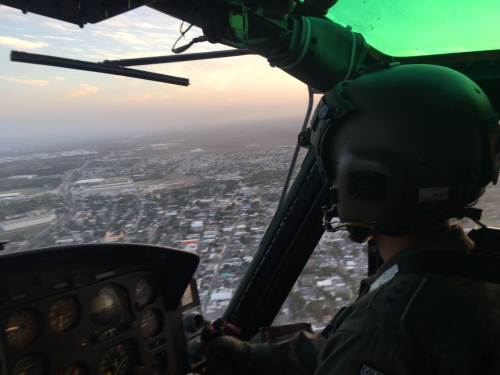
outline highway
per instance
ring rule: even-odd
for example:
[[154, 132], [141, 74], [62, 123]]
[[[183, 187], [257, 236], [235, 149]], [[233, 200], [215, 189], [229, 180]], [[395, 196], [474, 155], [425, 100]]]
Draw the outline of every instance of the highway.
[[76, 212], [76, 204], [75, 206], [73, 195], [70, 190], [69, 187], [72, 181], [72, 178], [75, 173], [82, 170], [88, 166], [90, 160], [86, 160], [82, 166], [78, 168], [67, 171], [64, 175], [61, 184], [58, 188], [59, 189], [59, 193], [64, 198], [65, 206], [69, 211], [43, 231], [38, 234], [27, 242], [21, 249], [24, 250], [37, 247], [36, 242], [50, 231], [56, 228], [62, 224], [67, 222]]

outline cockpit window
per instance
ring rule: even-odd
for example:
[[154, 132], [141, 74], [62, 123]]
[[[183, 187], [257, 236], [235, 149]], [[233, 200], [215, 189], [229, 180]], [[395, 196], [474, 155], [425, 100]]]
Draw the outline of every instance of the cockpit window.
[[497, 24], [500, 17], [500, 8], [497, 0], [470, 1], [466, 0], [408, 0], [402, 1], [392, 0], [369, 1], [365, 0], [339, 0], [337, 4], [329, 10], [328, 18], [343, 25], [348, 25], [364, 36], [369, 44], [386, 54], [394, 56], [411, 56], [492, 50], [500, 48], [500, 29]]

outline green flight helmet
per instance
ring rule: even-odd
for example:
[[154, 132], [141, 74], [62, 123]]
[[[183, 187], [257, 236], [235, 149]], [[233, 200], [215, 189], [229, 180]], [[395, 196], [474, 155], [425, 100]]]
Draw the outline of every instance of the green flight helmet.
[[500, 161], [499, 154], [499, 122], [485, 93], [469, 78], [451, 69], [430, 65], [406, 65], [386, 67], [364, 74], [353, 80], [341, 82], [322, 98], [311, 126], [311, 141], [322, 177], [331, 185], [335, 215], [341, 220], [337, 228], [346, 227], [354, 241], [363, 242], [375, 233], [396, 236], [411, 232], [415, 224], [432, 215], [439, 220], [467, 216], [468, 208], [481, 196], [489, 182], [497, 183]]

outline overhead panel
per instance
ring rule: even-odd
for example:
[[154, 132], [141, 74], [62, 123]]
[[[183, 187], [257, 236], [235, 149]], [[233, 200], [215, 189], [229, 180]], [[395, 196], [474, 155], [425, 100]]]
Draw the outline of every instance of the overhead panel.
[[353, 30], [362, 34], [371, 46], [388, 55], [400, 57], [482, 51], [500, 49], [500, 5], [499, 0], [482, 0], [476, 1], [462, 0], [340, 0], [329, 11], [327, 17], [336, 22], [345, 26], [350, 25]]

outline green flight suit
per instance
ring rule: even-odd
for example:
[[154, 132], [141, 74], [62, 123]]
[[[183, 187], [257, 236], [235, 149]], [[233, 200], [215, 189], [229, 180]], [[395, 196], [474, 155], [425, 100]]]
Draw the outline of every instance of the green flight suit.
[[436, 250], [456, 252], [468, 252], [474, 248], [474, 244], [465, 234], [462, 228], [457, 225], [450, 230], [403, 250], [390, 259], [379, 269], [378, 274], [362, 281], [359, 299], [335, 316], [331, 332], [326, 340], [321, 333], [311, 334], [302, 331], [288, 341], [280, 344], [258, 344], [248, 345], [245, 355], [238, 359], [237, 370], [243, 373], [264, 374], [336, 375], [347, 374], [377, 375], [444, 374], [500, 374], [500, 286], [495, 284], [431, 274], [399, 275], [397, 263], [411, 254]]

